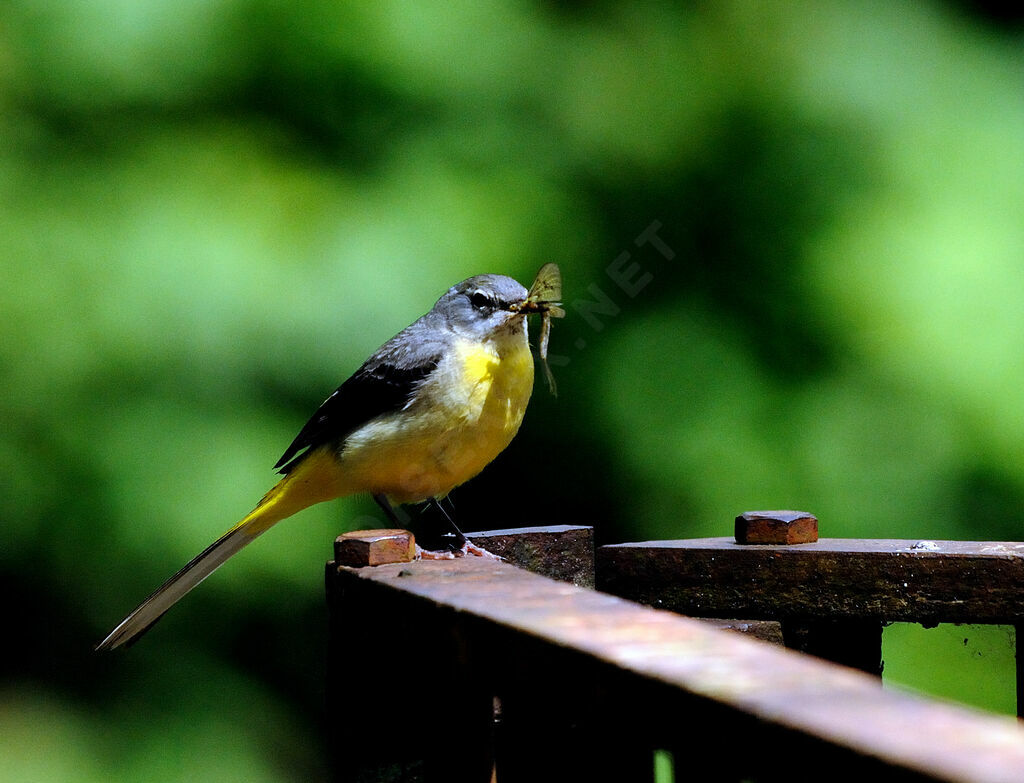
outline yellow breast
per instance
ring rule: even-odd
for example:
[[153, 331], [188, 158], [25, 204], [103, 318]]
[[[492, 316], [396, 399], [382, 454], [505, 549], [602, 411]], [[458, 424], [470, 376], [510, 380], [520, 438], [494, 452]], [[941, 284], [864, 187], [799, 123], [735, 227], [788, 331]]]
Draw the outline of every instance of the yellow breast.
[[375, 420], [349, 437], [342, 455], [343, 468], [352, 490], [384, 493], [395, 502], [413, 502], [445, 495], [453, 488], [476, 475], [512, 441], [523, 419], [533, 387], [533, 361], [524, 329], [482, 342], [458, 338], [407, 408]]
[[454, 416], [463, 418], [469, 426], [486, 430], [510, 431], [509, 440], [515, 434], [520, 425], [532, 392], [533, 380], [533, 361], [525, 338], [512, 349], [502, 352], [492, 343], [473, 343], [467, 340], [459, 341], [455, 347], [451, 371], [452, 381], [441, 393]]

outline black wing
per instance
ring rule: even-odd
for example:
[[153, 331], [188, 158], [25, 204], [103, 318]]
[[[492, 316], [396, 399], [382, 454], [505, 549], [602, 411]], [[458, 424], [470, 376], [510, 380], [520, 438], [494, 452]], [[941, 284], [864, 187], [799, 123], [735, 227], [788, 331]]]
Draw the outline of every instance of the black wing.
[[420, 354], [413, 362], [402, 349], [388, 351], [390, 343], [384, 346], [322, 403], [278, 461], [274, 467], [285, 475], [305, 456], [304, 449], [312, 449], [331, 441], [341, 439], [358, 427], [377, 416], [401, 409], [408, 401], [420, 382], [436, 368], [441, 356], [441, 351], [416, 351]]

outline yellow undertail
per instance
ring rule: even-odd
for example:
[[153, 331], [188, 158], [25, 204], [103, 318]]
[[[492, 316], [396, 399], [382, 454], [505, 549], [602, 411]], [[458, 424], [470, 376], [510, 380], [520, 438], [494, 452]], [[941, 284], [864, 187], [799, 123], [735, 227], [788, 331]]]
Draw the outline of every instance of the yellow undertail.
[[169, 579], [131, 613], [97, 646], [96, 650], [110, 650], [133, 643], [178, 601], [242, 548], [280, 521], [314, 504], [348, 494], [342, 485], [338, 460], [327, 447], [312, 452], [270, 490], [250, 513]]

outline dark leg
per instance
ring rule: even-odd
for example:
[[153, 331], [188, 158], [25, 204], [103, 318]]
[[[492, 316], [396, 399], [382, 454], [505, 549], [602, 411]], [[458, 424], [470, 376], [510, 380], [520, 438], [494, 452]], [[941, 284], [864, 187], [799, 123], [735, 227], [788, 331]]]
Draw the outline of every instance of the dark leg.
[[[447, 521], [453, 532], [442, 537], [452, 539], [448, 544], [449, 550], [457, 556], [461, 556], [466, 554], [498, 560], [504, 559], [493, 554], [469, 541], [453, 520], [453, 516], [442, 505], [442, 500], [433, 497], [429, 502], [433, 505]], [[449, 498], [448, 505], [454, 513], [454, 508]]]
[[[453, 551], [461, 549], [465, 545], [466, 541], [465, 537], [454, 521], [453, 516], [443, 506], [441, 500], [432, 497], [429, 502], [437, 509], [447, 522], [454, 535], [445, 535], [444, 538], [453, 540], [446, 541], [446, 545]], [[449, 499], [448, 503], [454, 513], [454, 509]]]
[[372, 496], [375, 501], [381, 508], [389, 520], [398, 528], [403, 528], [406, 523], [401, 520], [393, 507], [384, 494], [373, 494]]
[[436, 501], [439, 503], [447, 503], [448, 513], [453, 520], [456, 512], [455, 511], [454, 502], [451, 495], [446, 495]]

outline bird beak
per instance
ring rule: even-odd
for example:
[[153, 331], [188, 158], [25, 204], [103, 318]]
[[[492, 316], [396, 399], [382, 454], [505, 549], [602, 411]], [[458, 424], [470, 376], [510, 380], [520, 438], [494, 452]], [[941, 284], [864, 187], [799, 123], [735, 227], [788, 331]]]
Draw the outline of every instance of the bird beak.
[[538, 300], [535, 296], [531, 296], [521, 302], [513, 303], [510, 308], [511, 312], [522, 314], [549, 314], [553, 317], [560, 318], [565, 316], [565, 311], [561, 306], [561, 302], [552, 301]]
[[546, 301], [538, 301], [531, 297], [524, 301], [513, 306], [513, 311], [522, 314], [542, 314], [557, 318], [564, 317], [566, 313], [562, 307], [560, 302]]
[[544, 303], [536, 301], [531, 298], [527, 298], [521, 302], [514, 303], [511, 311], [523, 314], [528, 314], [544, 312], [545, 308]]

